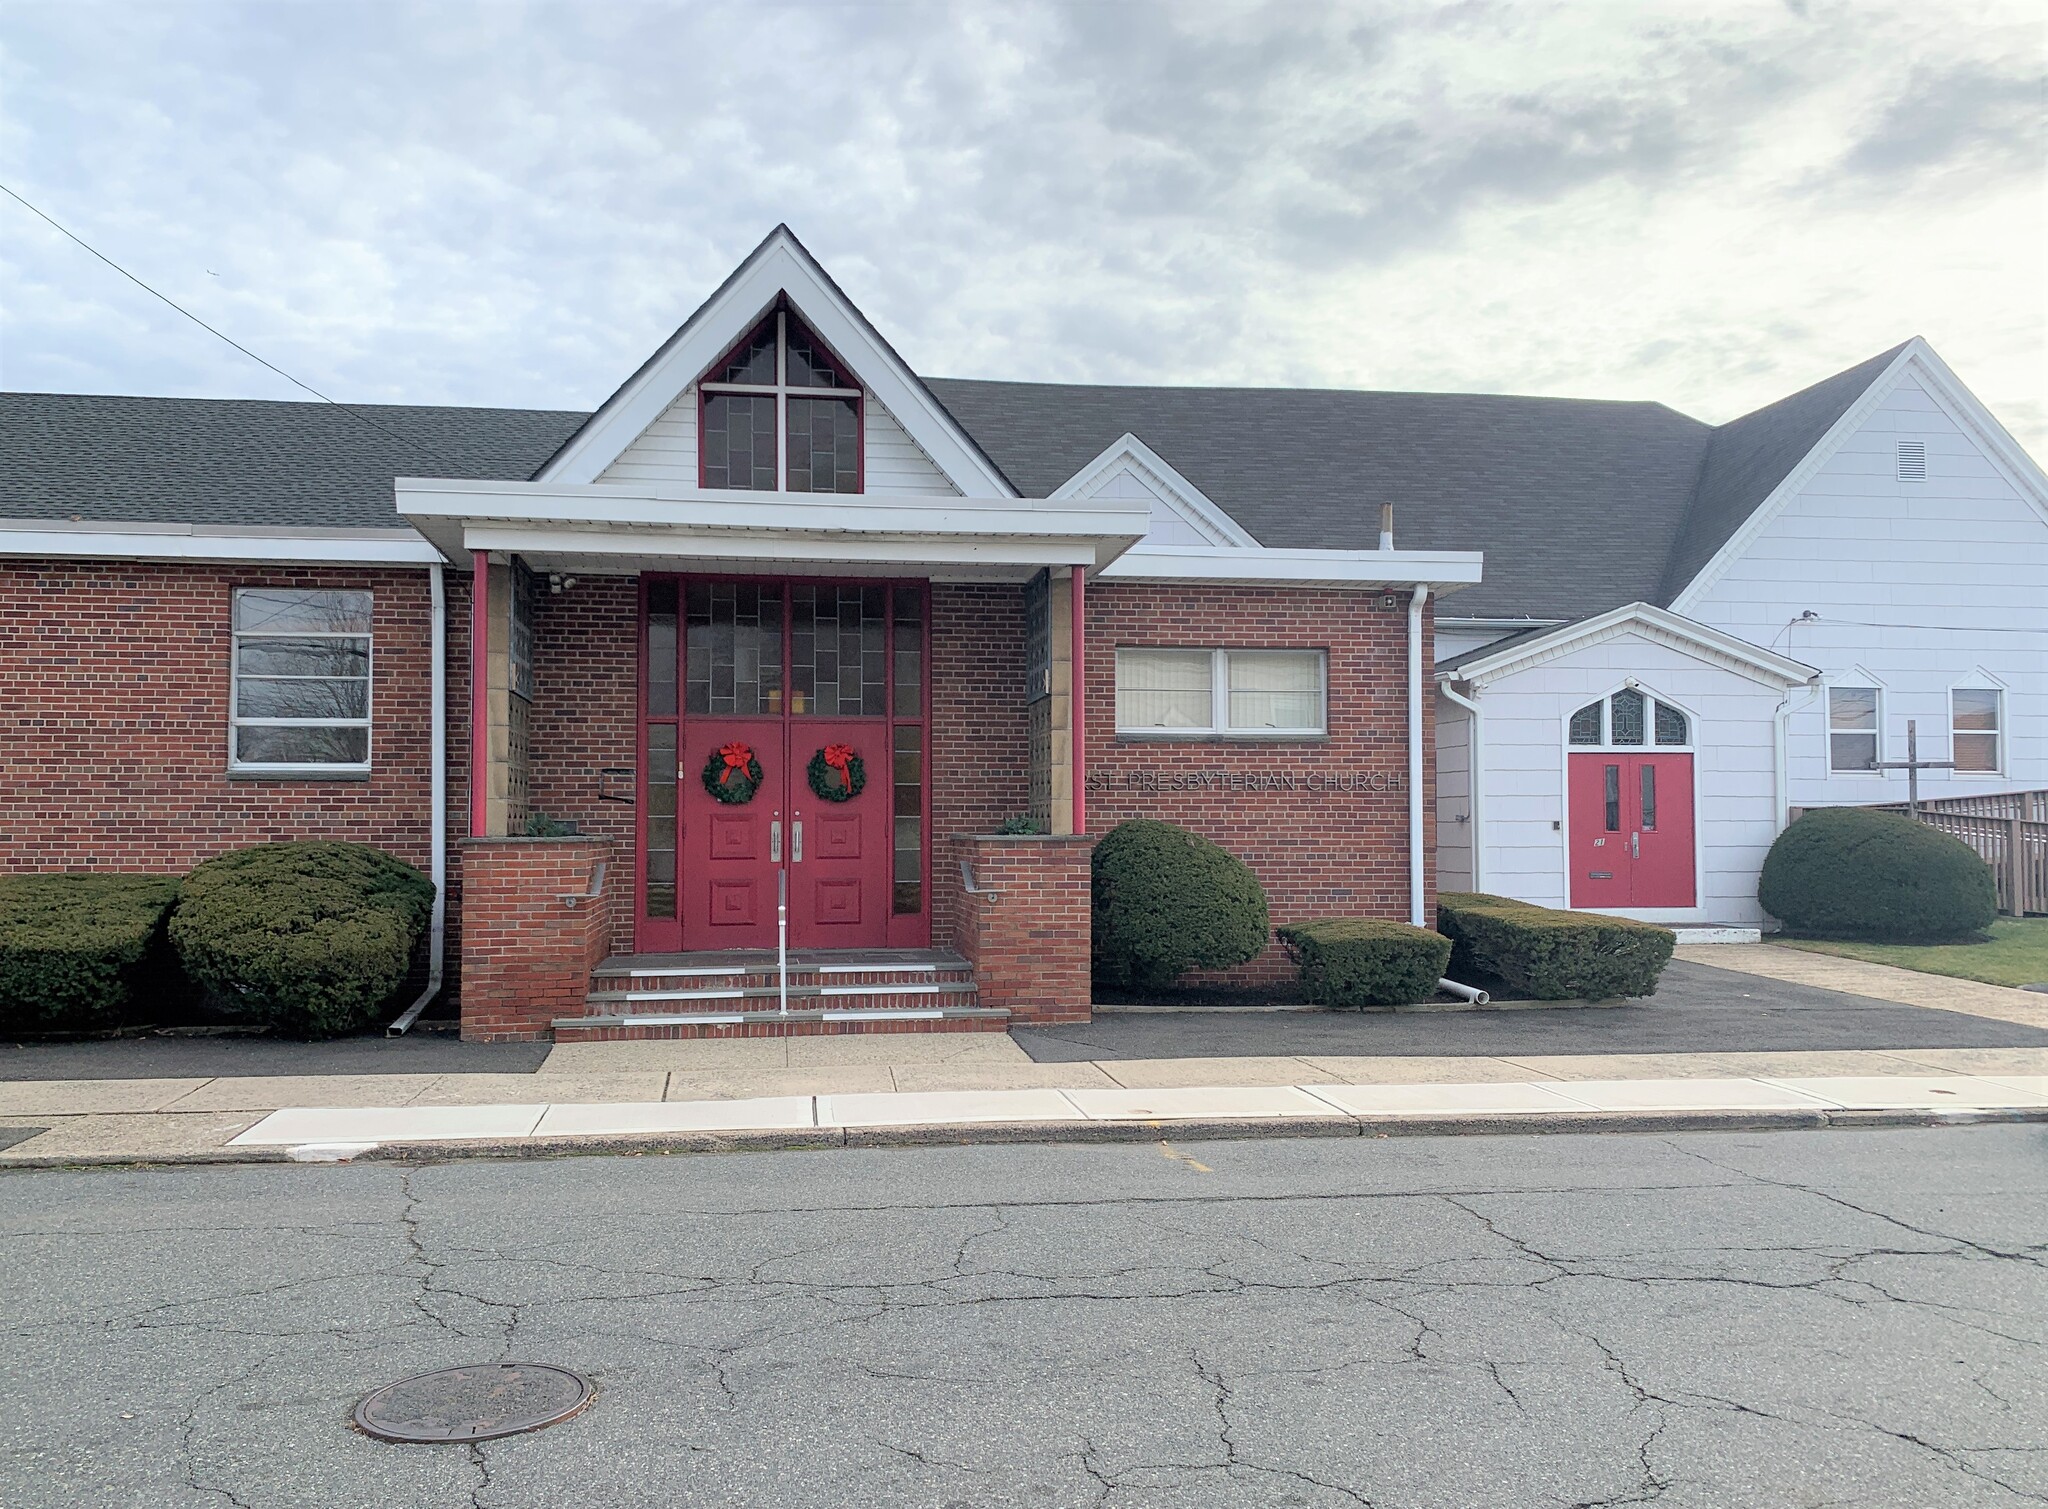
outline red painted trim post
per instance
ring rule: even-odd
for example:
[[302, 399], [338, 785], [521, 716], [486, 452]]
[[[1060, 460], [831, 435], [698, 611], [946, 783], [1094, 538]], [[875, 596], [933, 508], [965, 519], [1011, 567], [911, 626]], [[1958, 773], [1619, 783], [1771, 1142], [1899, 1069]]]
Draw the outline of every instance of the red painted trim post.
[[471, 737], [469, 834], [473, 838], [484, 838], [487, 824], [490, 733], [488, 715], [488, 554], [482, 550], [472, 551], [472, 587], [470, 665], [470, 725]]
[[1073, 832], [1078, 836], [1087, 833], [1086, 806], [1086, 691], [1086, 582], [1084, 565], [1075, 565], [1071, 572], [1071, 656], [1070, 721]]

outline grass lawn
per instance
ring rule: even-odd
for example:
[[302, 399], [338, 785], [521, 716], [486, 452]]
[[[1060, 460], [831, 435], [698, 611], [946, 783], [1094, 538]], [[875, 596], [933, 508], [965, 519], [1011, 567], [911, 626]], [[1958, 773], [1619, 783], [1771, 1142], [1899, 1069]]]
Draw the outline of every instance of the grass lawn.
[[1905, 968], [1917, 971], [2011, 986], [2048, 982], [2048, 918], [2000, 919], [1993, 923], [1988, 941], [1945, 945], [1906, 945], [1782, 938], [1776, 941], [1783, 946]]

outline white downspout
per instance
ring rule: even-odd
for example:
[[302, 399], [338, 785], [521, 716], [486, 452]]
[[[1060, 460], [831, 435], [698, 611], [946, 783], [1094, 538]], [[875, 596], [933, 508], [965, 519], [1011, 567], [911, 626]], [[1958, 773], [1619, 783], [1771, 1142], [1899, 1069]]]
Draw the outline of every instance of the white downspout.
[[1425, 915], [1426, 879], [1424, 845], [1424, 784], [1422, 718], [1422, 613], [1430, 591], [1427, 583], [1415, 584], [1408, 611], [1408, 769], [1409, 791], [1409, 876], [1411, 900], [1411, 923], [1418, 927], [1429, 928], [1434, 920]]
[[431, 625], [430, 712], [430, 875], [435, 891], [430, 923], [429, 976], [421, 993], [387, 1029], [388, 1037], [405, 1034], [443, 987], [446, 934], [447, 853], [446, 848], [446, 599], [442, 564], [437, 560], [430, 565]]
[[1439, 683], [1439, 689], [1452, 702], [1468, 711], [1468, 793], [1470, 860], [1470, 885], [1473, 892], [1485, 892], [1482, 880], [1484, 830], [1484, 770], [1483, 715], [1477, 699], [1460, 694], [1449, 683]]

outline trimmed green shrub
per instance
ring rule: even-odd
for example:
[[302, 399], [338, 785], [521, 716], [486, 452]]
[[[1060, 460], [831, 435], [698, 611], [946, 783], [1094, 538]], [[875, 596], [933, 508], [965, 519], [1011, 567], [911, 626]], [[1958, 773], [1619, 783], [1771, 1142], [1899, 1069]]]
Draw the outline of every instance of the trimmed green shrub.
[[188, 876], [169, 925], [170, 938], [185, 968], [231, 1016], [295, 1033], [329, 1036], [365, 1025], [404, 982], [415, 946], [429, 924], [434, 892], [431, 881], [411, 867], [369, 846], [335, 842], [294, 842], [263, 845], [207, 860]]
[[1538, 906], [1503, 897], [1470, 893], [1445, 893], [1438, 896], [1438, 928], [1453, 944], [1449, 974], [1454, 978], [1488, 975], [1537, 1000], [1603, 999], [1654, 994], [1661, 971], [1670, 958], [1677, 938], [1670, 929], [1628, 919]]
[[1808, 812], [1779, 835], [1761, 869], [1759, 903], [1794, 932], [1909, 943], [1954, 941], [1988, 929], [1996, 915], [1995, 881], [1987, 864], [1965, 842], [1902, 815], [1855, 808], [1822, 808]]
[[1384, 919], [1342, 918], [1298, 923], [1275, 930], [1298, 967], [1306, 999], [1312, 1003], [1352, 1007], [1411, 1004], [1432, 998], [1450, 960], [1451, 941], [1439, 933]]
[[1139, 819], [1120, 824], [1097, 843], [1092, 853], [1092, 969], [1097, 982], [1119, 989], [1158, 989], [1169, 985], [1190, 968], [1227, 968], [1256, 958], [1269, 940], [1267, 896], [1250, 868], [1208, 839], [1166, 822]]
[[101, 1029], [117, 1025], [140, 987], [163, 982], [168, 959], [163, 947], [164, 921], [180, 891], [176, 879], [137, 875], [68, 873], [0, 876], [0, 1032], [31, 1033]]

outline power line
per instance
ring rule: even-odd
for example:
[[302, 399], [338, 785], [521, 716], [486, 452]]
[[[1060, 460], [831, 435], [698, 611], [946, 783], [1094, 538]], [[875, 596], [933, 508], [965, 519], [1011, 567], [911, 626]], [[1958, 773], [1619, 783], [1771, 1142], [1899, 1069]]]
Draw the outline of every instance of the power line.
[[102, 263], [237, 351], [296, 386], [394, 440], [421, 448], [452, 468], [456, 465], [427, 442], [391, 429], [350, 406], [323, 393], [250, 350], [120, 265], [5, 184], [0, 182], [0, 190]]

